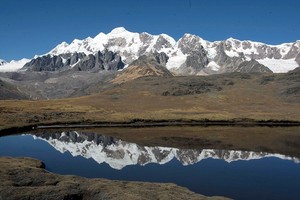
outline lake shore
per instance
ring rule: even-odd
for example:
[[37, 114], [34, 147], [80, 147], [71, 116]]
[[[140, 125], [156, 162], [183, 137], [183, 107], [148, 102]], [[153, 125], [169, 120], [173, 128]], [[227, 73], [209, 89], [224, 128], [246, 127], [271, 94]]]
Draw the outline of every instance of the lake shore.
[[209, 119], [201, 120], [150, 120], [138, 119], [134, 119], [130, 121], [118, 122], [114, 121], [110, 122], [105, 121], [99, 122], [79, 123], [81, 122], [56, 123], [29, 125], [13, 127], [0, 127], [0, 135], [8, 135], [13, 132], [20, 132], [33, 130], [38, 129], [54, 129], [77, 128], [133, 128], [156, 127], [169, 127], [192, 126], [220, 126], [253, 127], [258, 126], [279, 127], [287, 127], [300, 126], [300, 121], [284, 120], [263, 120], [243, 119], [221, 120], [207, 120]]
[[171, 183], [147, 183], [141, 182], [115, 181], [104, 179], [91, 179], [75, 176], [64, 176], [51, 173], [45, 170], [45, 164], [40, 161], [30, 158], [20, 158], [0, 157], [0, 175], [1, 179], [0, 188], [0, 198], [9, 200], [20, 199], [92, 199], [172, 199], [217, 200], [228, 199], [223, 197], [208, 197], [192, 192], [187, 189]]

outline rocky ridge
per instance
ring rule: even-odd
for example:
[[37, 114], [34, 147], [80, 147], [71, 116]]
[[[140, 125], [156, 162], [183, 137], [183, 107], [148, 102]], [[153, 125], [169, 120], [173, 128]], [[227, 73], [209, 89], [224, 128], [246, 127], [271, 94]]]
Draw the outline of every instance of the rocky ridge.
[[[66, 59], [72, 60], [72, 54], [84, 54], [87, 56], [92, 55], [86, 64], [94, 67], [97, 59], [93, 58], [99, 51], [103, 54], [108, 51], [120, 56], [126, 67], [141, 56], [156, 52], [161, 53], [165, 53], [169, 59], [164, 65], [170, 70], [177, 74], [182, 75], [211, 74], [232, 72], [239, 69], [239, 65], [242, 63], [243, 68], [251, 68], [239, 71], [252, 72], [253, 63], [245, 62], [254, 60], [276, 73], [286, 72], [299, 66], [299, 60], [300, 42], [286, 43], [278, 45], [270, 45], [258, 42], [248, 41], [249, 40], [242, 41], [232, 38], [222, 41], [209, 42], [203, 39], [198, 36], [190, 34], [186, 34], [177, 41], [165, 34], [153, 35], [145, 32], [141, 33], [136, 33], [128, 31], [122, 27], [117, 27], [107, 34], [101, 32], [93, 38], [89, 37], [82, 40], [75, 39], [70, 44], [63, 42], [57, 46], [48, 53], [35, 59], [45, 57], [34, 62], [38, 64], [44, 63], [45, 58], [55, 58], [47, 63], [58, 64], [58, 69], [65, 66]], [[261, 65], [258, 69], [257, 66], [254, 71], [264, 72], [269, 71]], [[40, 69], [40, 64], [34, 67]], [[70, 63], [70, 65], [74, 64], [74, 59]], [[118, 68], [123, 68], [117, 64]], [[103, 67], [98, 68], [103, 69]]]
[[24, 65], [23, 70], [36, 71], [63, 71], [71, 69], [77, 71], [90, 71], [97, 72], [103, 70], [107, 71], [114, 70], [114, 71], [118, 70], [123, 69], [124, 65], [121, 58], [118, 54], [106, 50], [102, 52], [98, 51], [94, 55], [92, 54], [87, 55], [84, 53], [76, 52], [72, 53], [68, 53], [57, 55], [50, 55], [50, 54], [40, 57], [33, 59], [29, 62]]
[[136, 60], [134, 61], [111, 81], [111, 82], [116, 83], [122, 83], [136, 79], [142, 77], [150, 76], [155, 77], [171, 77], [173, 76], [171, 72], [165, 67], [165, 65], [168, 59], [168, 56], [164, 53], [152, 53], [150, 54], [141, 56]]

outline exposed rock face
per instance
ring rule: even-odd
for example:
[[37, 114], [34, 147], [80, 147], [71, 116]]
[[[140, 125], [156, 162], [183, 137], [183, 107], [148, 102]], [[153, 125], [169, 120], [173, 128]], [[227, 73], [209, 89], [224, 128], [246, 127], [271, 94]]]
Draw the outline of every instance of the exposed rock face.
[[138, 59], [134, 61], [118, 75], [117, 76], [116, 78], [111, 81], [114, 83], [122, 83], [136, 79], [140, 77], [149, 76], [171, 77], [173, 76], [171, 72], [164, 66], [162, 65], [164, 64], [166, 59], [167, 59], [166, 55], [162, 53], [157, 55], [157, 53], [155, 54], [151, 54], [142, 56]]
[[101, 199], [155, 199], [184, 199], [187, 197], [192, 200], [219, 199], [227, 199], [220, 197], [206, 197], [192, 192], [185, 188], [169, 183], [164, 184], [154, 183], [133, 182], [123, 181], [113, 181], [105, 179], [89, 179], [76, 176], [63, 176], [51, 173], [45, 170], [45, 164], [37, 160], [29, 158], [18, 158], [0, 157], [0, 175], [1, 179], [0, 186], [0, 199], [10, 200], [25, 199], [39, 200], [44, 199], [52, 200], [61, 199], [69, 200], [86, 199], [96, 200]]
[[202, 44], [201, 46], [201, 42], [200, 37], [198, 37], [194, 35], [189, 34], [185, 34], [178, 42], [178, 47], [181, 51], [184, 54], [191, 53], [189, 52], [202, 51], [200, 52], [204, 53], [204, 50]]
[[123, 68], [124, 64], [121, 58], [118, 54], [106, 50], [103, 52], [98, 51], [95, 55], [87, 55], [83, 53], [70, 53], [51, 56], [51, 55], [42, 56], [32, 60], [28, 63], [24, 65], [23, 69], [31, 71], [63, 71], [71, 69], [77, 71], [94, 71], [107, 70], [105, 71], [114, 70], [118, 70]]
[[154, 53], [151, 55], [151, 54], [148, 56], [153, 56], [160, 65], [166, 66], [166, 62], [167, 63], [169, 58], [166, 53], [163, 52], [159, 53], [156, 52]]
[[257, 60], [269, 58], [270, 59], [288, 59], [295, 58], [295, 57], [299, 51], [299, 41], [298, 41], [294, 43], [287, 43], [279, 45], [268, 45], [263, 43], [248, 41], [242, 41], [235, 39], [231, 38], [227, 39], [227, 40], [219, 42], [219, 46], [222, 42], [225, 47], [226, 52], [234, 54], [243, 53], [244, 53], [245, 57], [252, 59], [256, 59]]
[[295, 59], [295, 60], [298, 64], [300, 67], [300, 53], [298, 53], [298, 54]]
[[300, 50], [300, 41], [298, 41], [294, 43], [291, 45], [291, 47], [288, 52], [285, 56], [282, 57], [285, 59], [292, 59], [296, 57], [298, 54], [299, 56]]
[[32, 60], [28, 63], [25, 64], [23, 68], [34, 71], [57, 71], [62, 69], [65, 65], [63, 62], [63, 59], [59, 56], [52, 56], [48, 55], [46, 56], [39, 57], [37, 58]]
[[[84, 60], [84, 66], [77, 66], [77, 70], [89, 70], [94, 71], [112, 68], [122, 68], [119, 59], [126, 65], [130, 65], [135, 60], [142, 56], [153, 52], [164, 53], [169, 59], [164, 64], [167, 68], [177, 74], [184, 75], [209, 74], [235, 72], [239, 65], [243, 61], [257, 60], [260, 64], [264, 65], [275, 73], [285, 73], [299, 66], [295, 59], [300, 52], [300, 40], [293, 43], [286, 43], [278, 45], [270, 45], [262, 43], [250, 41], [242, 41], [232, 38], [222, 41], [209, 42], [195, 35], [186, 34], [177, 41], [165, 34], [153, 35], [146, 33], [136, 33], [128, 31], [124, 28], [121, 27], [113, 29], [109, 34], [100, 33], [93, 38], [89, 37], [85, 39], [81, 40], [76, 39], [69, 44], [65, 42], [61, 43], [47, 54], [51, 56], [51, 60], [46, 56], [42, 56], [40, 59], [36, 58], [26, 66], [31, 66], [35, 71], [44, 70], [51, 71], [62, 70], [72, 67], [80, 60]], [[98, 52], [104, 52], [106, 49], [116, 54], [115, 59], [111, 64], [105, 64], [99, 61], [97, 57], [99, 57]], [[73, 55], [74, 53], [85, 54], [81, 59], [79, 55]], [[73, 59], [68, 60], [72, 54]]]
[[173, 44], [164, 36], [166, 35], [160, 35], [157, 40], [153, 47], [155, 47], [153, 48], [157, 51], [159, 51], [164, 48], [172, 48]]
[[[278, 45], [269, 45], [257, 42], [247, 41], [242, 41], [232, 38], [222, 41], [209, 42], [195, 35], [187, 34], [177, 41], [165, 34], [153, 35], [146, 33], [134, 33], [122, 28], [116, 28], [107, 34], [101, 33], [94, 38], [89, 38], [79, 41], [75, 40], [70, 44], [63, 44], [59, 45], [49, 53], [57, 56], [59, 53], [76, 51], [94, 53], [99, 50], [107, 49], [119, 54], [122, 58], [124, 63], [128, 65], [142, 55], [147, 55], [151, 52], [165, 53], [169, 58], [166, 67], [174, 72], [181, 74], [197, 74], [201, 71], [206, 71], [206, 74], [215, 73], [225, 73], [233, 71], [240, 65], [235, 57], [239, 57], [243, 55], [244, 59], [248, 61], [254, 59], [269, 68], [275, 72], [286, 72], [297, 67], [297, 62], [293, 63], [289, 62], [283, 69], [280, 62], [295, 58], [299, 50], [299, 41], [293, 43], [289, 43]], [[225, 54], [233, 60], [227, 59], [227, 64], [220, 67], [220, 72], [217, 67], [213, 70], [205, 69], [208, 64], [217, 60], [219, 47], [222, 47]], [[263, 62], [267, 59], [272, 59], [272, 62]], [[278, 67], [273, 64], [278, 62]], [[226, 70], [227, 66], [232, 68]], [[232, 61], [235, 63], [228, 64]]]
[[108, 71], [112, 70], [117, 71], [115, 70], [123, 69], [124, 65], [120, 56], [110, 51], [106, 51], [102, 53], [100, 51], [93, 55], [89, 55], [81, 60], [74, 66], [74, 70], [83, 71], [97, 71], [104, 70]]
[[187, 55], [186, 60], [177, 70], [174, 70], [176, 73], [184, 75], [189, 75], [196, 74], [200, 71], [206, 67], [209, 62], [207, 55], [207, 51], [205, 50], [201, 44], [201, 42], [200, 38], [193, 35], [187, 34], [185, 34], [178, 42], [178, 47], [182, 53]]
[[228, 56], [225, 52], [226, 47], [227, 48], [225, 43], [221, 42], [217, 49], [217, 54], [215, 58], [214, 57], [214, 61], [219, 67], [217, 73], [224, 73], [235, 72], [237, 67], [246, 60], [243, 54], [239, 54], [239, 57], [232, 57]]
[[250, 73], [272, 73], [272, 71], [268, 68], [256, 61], [256, 60], [252, 59], [248, 61], [243, 53], [239, 53], [238, 56], [235, 56], [231, 57], [226, 54], [226, 49], [230, 48], [226, 42], [221, 42], [217, 49], [217, 54], [213, 61], [217, 66], [218, 67], [208, 65], [203, 71], [207, 73], [207, 74], [218, 73], [229, 73], [233, 72]]
[[272, 73], [272, 71], [268, 68], [261, 64], [255, 60], [250, 60], [252, 61], [245, 61], [240, 64], [235, 71], [237, 72], [246, 73]]

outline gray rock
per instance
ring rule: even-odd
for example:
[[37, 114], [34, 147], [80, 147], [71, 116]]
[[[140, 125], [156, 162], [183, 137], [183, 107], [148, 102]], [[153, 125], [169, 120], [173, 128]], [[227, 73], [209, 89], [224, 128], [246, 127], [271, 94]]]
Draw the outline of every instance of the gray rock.
[[200, 37], [194, 35], [186, 34], [179, 40], [178, 44], [178, 48], [181, 50], [183, 54], [190, 54], [192, 52], [199, 52], [207, 54], [207, 52], [206, 52], [201, 44], [200, 39]]
[[166, 77], [171, 77], [173, 76], [169, 71], [163, 64], [167, 58], [163, 56], [167, 56], [163, 53], [153, 53], [151, 54], [141, 56], [136, 60], [131, 63], [126, 70], [130, 71], [131, 68], [137, 67], [144, 70], [142, 70], [144, 74], [144, 75], [148, 74], [150, 71], [154, 73], [152, 74], [156, 76], [156, 75]]
[[299, 45], [300, 47], [300, 41], [296, 42], [292, 45], [292, 46], [289, 51], [284, 57], [284, 59], [291, 59], [296, 57], [300, 52]]
[[152, 55], [156, 60], [158, 63], [164, 66], [166, 66], [166, 62], [167, 63], [169, 58], [166, 53], [162, 52], [160, 53], [156, 52], [151, 54], [154, 54]]
[[240, 64], [235, 71], [237, 72], [246, 73], [272, 73], [272, 71], [267, 67], [266, 67], [255, 60], [250, 60], [252, 61], [245, 61]]
[[166, 78], [173, 77], [172, 73], [164, 66], [159, 62], [163, 62], [164, 53], [157, 54], [159, 53], [153, 54], [145, 55], [141, 56], [136, 60], [134, 61], [111, 81], [113, 83], [121, 84], [142, 77], [164, 77]]
[[125, 47], [127, 44], [126, 39], [121, 37], [117, 37], [119, 38], [113, 38], [109, 40], [107, 45], [108, 47], [111, 46], [116, 46]]
[[24, 65], [23, 69], [25, 69], [31, 71], [55, 71], [60, 70], [65, 66], [61, 57], [59, 56], [54, 56], [46, 55], [48, 56], [44, 56], [33, 59], [29, 62]]
[[38, 57], [25, 64], [22, 68], [29, 71], [63, 71], [69, 69], [73, 65], [86, 56], [84, 53], [73, 53], [71, 54], [62, 54], [57, 56], [53, 56], [49, 55]]
[[98, 52], [94, 55], [86, 55], [82, 53], [62, 54], [57, 56], [53, 56], [49, 55], [40, 57], [33, 59], [29, 62], [24, 65], [23, 69], [30, 71], [63, 71], [67, 70], [78, 71], [91, 71], [96, 72], [102, 70], [107, 70], [105, 71], [114, 70], [118, 70], [123, 68], [124, 64], [122, 61], [121, 57], [117, 54], [110, 51], [105, 50], [104, 52]]
[[239, 54], [241, 55], [238, 57], [229, 57], [225, 52], [225, 42], [221, 42], [217, 49], [217, 55], [214, 59], [214, 61], [222, 68], [217, 72], [220, 73], [224, 73], [235, 72], [237, 68], [241, 63], [245, 61], [245, 58], [243, 54]]
[[2, 81], [0, 77], [0, 100], [17, 99], [29, 99], [29, 98], [24, 91], [22, 91], [16, 86], [15, 85], [3, 80]]
[[280, 59], [282, 58], [282, 54], [281, 56], [280, 51], [277, 47], [272, 47], [265, 45], [260, 45], [262, 46], [258, 46], [257, 49], [258, 54], [252, 54], [251, 57], [253, 59], [263, 59], [268, 58], [272, 59], [270, 58]]
[[182, 52], [183, 53], [188, 55], [184, 64], [181, 66], [179, 68], [176, 72], [182, 75], [187, 75], [196, 74], [200, 71], [206, 67], [209, 62], [206, 51], [201, 44], [200, 39], [199, 37], [193, 35], [187, 34], [185, 34], [179, 41], [178, 46], [179, 48]]
[[159, 51], [163, 48], [171, 48], [172, 46], [172, 45], [166, 38], [161, 35], [160, 35], [157, 40], [155, 46], [154, 44], [154, 48], [158, 51]]
[[298, 54], [295, 59], [295, 60], [298, 64], [300, 67], [300, 53], [298, 53]]

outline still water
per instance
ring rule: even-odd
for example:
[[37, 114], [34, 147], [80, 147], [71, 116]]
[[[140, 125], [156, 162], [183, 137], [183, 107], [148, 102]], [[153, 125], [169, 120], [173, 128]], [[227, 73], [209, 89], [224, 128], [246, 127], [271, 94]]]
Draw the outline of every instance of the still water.
[[111, 137], [92, 133], [88, 133], [73, 131], [66, 132], [36, 133], [34, 135], [28, 134], [0, 137], [0, 156], [8, 156], [19, 157], [23, 156], [36, 158], [42, 160], [46, 165], [46, 169], [52, 172], [63, 174], [70, 174], [93, 178], [105, 178], [119, 180], [144, 181], [151, 182], [171, 182], [186, 187], [195, 192], [210, 196], [224, 196], [236, 199], [298, 199], [300, 195], [300, 159], [277, 154], [271, 154], [260, 152], [226, 150], [208, 149], [183, 149], [164, 147], [149, 147], [127, 142]]

